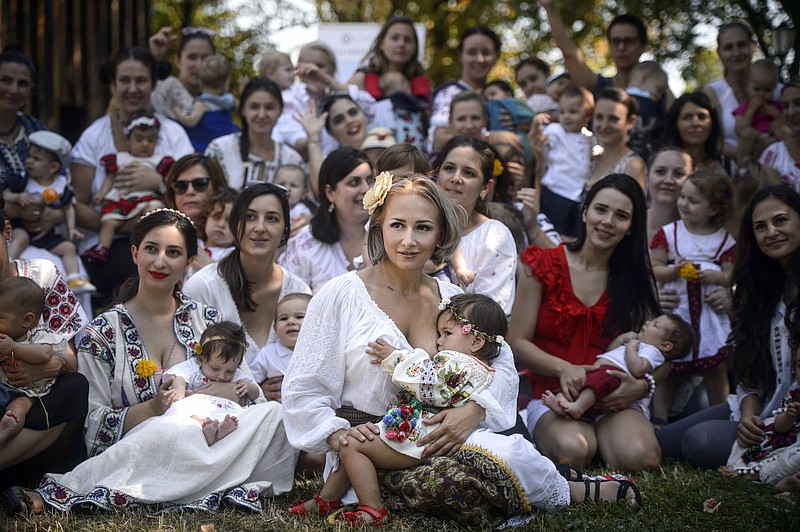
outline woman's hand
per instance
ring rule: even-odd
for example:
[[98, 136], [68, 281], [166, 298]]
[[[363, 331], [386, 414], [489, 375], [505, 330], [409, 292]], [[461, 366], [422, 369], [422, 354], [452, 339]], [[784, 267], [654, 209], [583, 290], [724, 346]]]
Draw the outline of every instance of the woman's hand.
[[539, 213], [539, 203], [536, 191], [534, 188], [522, 188], [516, 192], [516, 200], [522, 203], [523, 224], [527, 232], [535, 231], [540, 229], [537, 218]]
[[675, 289], [661, 288], [658, 291], [658, 295], [661, 306], [663, 312], [672, 312], [677, 308], [680, 303], [680, 297]]
[[300, 123], [306, 132], [309, 141], [314, 140], [318, 142], [322, 131], [324, 129], [328, 114], [327, 112], [318, 115], [315, 107], [312, 102], [308, 102], [302, 114], [294, 114], [294, 119]]
[[[705, 296], [705, 301], [715, 312], [722, 313], [728, 313], [732, 308], [732, 301], [728, 289], [724, 288], [721, 288]], [[663, 301], [662, 303], [662, 308], [664, 308]]]
[[224, 398], [238, 403], [240, 399], [236, 393], [234, 387], [234, 383], [230, 382], [210, 382], [196, 390], [196, 393], [201, 393]]
[[475, 402], [471, 401], [461, 407], [443, 410], [429, 419], [423, 422], [428, 425], [442, 423], [437, 428], [418, 441], [417, 446], [425, 446], [421, 459], [426, 459], [432, 456], [451, 456], [456, 452], [485, 416], [485, 410]]
[[261, 387], [265, 397], [269, 401], [281, 401], [281, 388], [283, 379], [283, 375], [268, 378], [268, 379], [261, 383]]
[[508, 144], [519, 152], [523, 152], [524, 150], [522, 143], [519, 137], [514, 131], [494, 130], [489, 132], [489, 135], [486, 141], [493, 146], [501, 144]]
[[16, 387], [21, 387], [28, 386], [41, 380], [57, 377], [61, 371], [62, 364], [58, 357], [53, 357], [47, 362], [40, 364], [33, 364], [17, 359], [15, 365], [10, 364], [10, 359], [3, 363], [3, 369], [8, 379], [9, 384]]
[[124, 193], [130, 193], [136, 191], [140, 191], [159, 190], [163, 182], [162, 176], [153, 170], [143, 165], [137, 163], [133, 163], [118, 171], [116, 175], [115, 182], [115, 187]]
[[744, 447], [749, 447], [760, 444], [763, 440], [765, 435], [764, 430], [765, 425], [762, 419], [756, 415], [748, 415], [742, 417], [739, 423], [737, 431], [737, 441]]
[[149, 52], [158, 60], [162, 60], [166, 55], [170, 47], [177, 39], [177, 35], [173, 35], [173, 28], [169, 27], [163, 27], [158, 30], [158, 32], [149, 37], [148, 42]]
[[574, 365], [564, 361], [558, 375], [561, 391], [566, 396], [569, 401], [573, 401], [577, 398], [584, 383], [586, 375], [586, 366]]
[[607, 370], [608, 374], [617, 378], [621, 381], [620, 386], [603, 400], [596, 405], [600, 409], [605, 412], [616, 412], [627, 408], [634, 402], [643, 398], [649, 389], [649, 385], [645, 388], [646, 382], [640, 379], [635, 378], [625, 372], [617, 370]]
[[380, 429], [374, 423], [368, 422], [363, 424], [352, 427], [348, 429], [340, 429], [329, 436], [327, 440], [328, 444], [334, 452], [339, 452], [340, 447], [348, 445], [347, 437], [349, 437], [362, 442], [367, 440], [371, 441], [380, 435]]
[[178, 399], [178, 393], [170, 389], [175, 377], [170, 377], [162, 382], [155, 397], [149, 401], [150, 408], [153, 416], [160, 416], [168, 409], [170, 405]]

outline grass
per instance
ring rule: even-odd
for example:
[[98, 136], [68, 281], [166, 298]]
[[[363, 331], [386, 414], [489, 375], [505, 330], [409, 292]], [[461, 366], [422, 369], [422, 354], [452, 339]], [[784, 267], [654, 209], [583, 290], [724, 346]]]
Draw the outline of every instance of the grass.
[[[568, 508], [553, 516], [539, 511], [522, 530], [599, 530], [620, 529], [641, 531], [654, 530], [791, 531], [800, 528], [800, 493], [795, 492], [785, 499], [780, 497], [768, 486], [738, 478], [727, 478], [714, 471], [700, 471], [684, 464], [666, 462], [659, 472], [637, 474], [635, 479], [644, 494], [643, 508], [635, 509], [622, 505], [594, 504]], [[154, 516], [130, 512], [103, 513], [94, 511], [78, 511], [68, 514], [48, 512], [42, 515], [19, 517], [15, 519], [0, 518], [0, 529], [11, 531], [39, 531], [43, 532], [82, 531], [102, 532], [131, 531], [201, 531], [210, 531], [271, 530], [290, 531], [331, 530], [337, 528], [312, 518], [296, 519], [289, 516], [286, 509], [294, 499], [307, 497], [321, 488], [321, 479], [315, 477], [309, 480], [300, 479], [291, 493], [265, 501], [265, 511], [260, 515], [229, 507], [214, 515], [197, 512], [185, 512]], [[447, 532], [468, 529], [468, 523], [457, 524], [428, 517], [399, 516], [381, 530], [389, 532], [406, 532], [414, 530], [432, 530]], [[703, 512], [704, 503], [710, 497], [722, 503], [714, 514]], [[203, 525], [214, 525], [212, 529]]]

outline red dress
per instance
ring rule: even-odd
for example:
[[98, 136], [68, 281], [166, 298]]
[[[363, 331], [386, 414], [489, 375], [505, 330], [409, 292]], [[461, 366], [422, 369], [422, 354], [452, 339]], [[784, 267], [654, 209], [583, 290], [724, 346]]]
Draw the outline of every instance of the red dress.
[[[542, 298], [533, 343], [547, 353], [576, 365], [594, 364], [598, 354], [603, 353], [614, 336], [605, 337], [603, 334], [604, 322], [609, 303], [608, 294], [605, 290], [598, 301], [590, 307], [585, 306], [574, 293], [563, 243], [555, 248], [546, 249], [530, 246], [521, 256], [522, 262], [531, 268], [532, 273], [542, 285]], [[530, 371], [529, 376], [532, 389], [532, 397], [540, 397], [546, 390], [561, 387], [558, 378], [540, 375]]]

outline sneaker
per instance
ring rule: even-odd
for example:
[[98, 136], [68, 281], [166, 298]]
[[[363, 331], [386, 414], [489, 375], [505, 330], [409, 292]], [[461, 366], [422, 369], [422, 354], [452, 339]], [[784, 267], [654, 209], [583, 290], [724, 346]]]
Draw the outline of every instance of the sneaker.
[[106, 263], [109, 257], [110, 251], [111, 250], [99, 244], [89, 249], [82, 254], [82, 257], [89, 260], [101, 263]]
[[89, 280], [82, 276], [78, 276], [68, 281], [68, 286], [72, 292], [77, 294], [90, 292], [94, 292], [98, 289], [92, 284], [91, 284]]

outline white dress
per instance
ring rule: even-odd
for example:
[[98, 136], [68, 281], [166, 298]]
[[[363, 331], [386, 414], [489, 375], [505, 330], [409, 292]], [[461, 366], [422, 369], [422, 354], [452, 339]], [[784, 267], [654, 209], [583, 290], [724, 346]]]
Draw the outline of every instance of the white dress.
[[795, 190], [800, 192], [800, 162], [794, 160], [789, 152], [785, 142], [781, 141], [772, 144], [763, 151], [759, 159], [759, 163], [763, 166], [771, 167], [777, 170], [781, 177], [782, 182]]
[[723, 142], [734, 147], [738, 147], [738, 137], [735, 130], [735, 117], [733, 113], [740, 105], [729, 83], [724, 79], [719, 79], [708, 84], [708, 87], [712, 88], [716, 94], [721, 109], [719, 111], [723, 132]]
[[275, 142], [274, 148], [275, 152], [273, 160], [265, 160], [253, 154], [249, 154], [246, 168], [241, 156], [240, 147], [241, 131], [216, 138], [209, 143], [204, 154], [217, 160], [222, 168], [229, 187], [240, 191], [247, 182], [253, 181], [268, 182], [273, 182], [275, 173], [281, 165], [294, 165], [305, 169], [306, 165], [300, 154], [288, 145], [280, 142]]
[[[336, 415], [336, 409], [345, 405], [376, 416], [383, 416], [386, 406], [400, 389], [391, 382], [390, 375], [381, 371], [365, 353], [367, 343], [380, 338], [399, 349], [414, 350], [408, 341], [393, 322], [371, 298], [362, 280], [353, 272], [330, 281], [311, 301], [283, 385], [284, 424], [292, 446], [311, 453], [327, 453], [330, 449], [326, 441], [328, 436], [340, 429], [349, 429], [350, 423]], [[517, 476], [530, 504], [554, 509], [569, 503], [569, 489], [566, 480], [557, 473], [552, 462], [540, 455], [530, 443], [519, 435], [502, 437], [491, 432], [506, 430], [515, 424], [518, 378], [510, 348], [506, 345], [493, 363], [495, 376], [490, 386], [481, 392], [471, 394], [471, 399], [484, 408], [486, 415], [480, 426], [468, 439], [467, 443], [487, 449], [503, 460]], [[449, 298], [461, 291], [456, 285], [438, 282], [440, 296]]]
[[[243, 408], [236, 402], [223, 398], [200, 393], [194, 393], [172, 404], [163, 415], [174, 417], [190, 417], [194, 415], [203, 418], [211, 418], [221, 422], [226, 415], [239, 415]], [[193, 356], [187, 360], [174, 365], [162, 374], [162, 380], [169, 376], [182, 377], [186, 383], [186, 390], [196, 392], [211, 381], [203, 373], [196, 357]], [[238, 367], [231, 381], [236, 382], [242, 379], [255, 382], [253, 377]]]
[[513, 236], [508, 228], [503, 224], [496, 220], [489, 219], [461, 239], [459, 246], [467, 266], [475, 275], [475, 279], [465, 290], [469, 293], [481, 293], [487, 295], [496, 301], [503, 309], [508, 316], [511, 312], [515, 295], [515, 277], [517, 262], [517, 251]]
[[308, 284], [313, 293], [317, 293], [329, 280], [353, 270], [354, 266], [347, 258], [340, 243], [328, 244], [319, 241], [313, 236], [310, 225], [305, 225], [294, 237], [290, 238], [283, 253], [278, 259], [279, 263]]
[[[715, 312], [705, 301], [706, 294], [715, 291], [721, 287], [717, 285], [697, 285], [697, 295], [690, 297], [694, 284], [680, 278], [674, 281], [663, 283], [663, 287], [676, 290], [681, 301], [674, 312], [694, 328], [697, 339], [696, 347], [684, 358], [673, 361], [673, 368], [684, 373], [692, 373], [713, 367], [722, 362], [729, 356], [729, 351], [725, 348], [728, 336], [731, 330], [730, 320], [727, 314]], [[668, 264], [674, 264], [680, 256], [700, 270], [720, 271], [724, 254], [734, 251], [735, 239], [723, 228], [709, 235], [697, 235], [688, 231], [682, 221], [678, 221], [663, 226], [654, 238], [654, 242], [661, 242], [662, 234], [667, 244]]]
[[[219, 272], [217, 263], [207, 265], [189, 278], [183, 288], [183, 292], [189, 297], [219, 310], [225, 319], [243, 325], [240, 315], [227, 284]], [[278, 296], [278, 301], [288, 294], [293, 293], [311, 293], [307, 284], [284, 268], [281, 268], [282, 276], [281, 290]], [[274, 331], [274, 324], [272, 324], [267, 342], [264, 346], [258, 346], [245, 329], [246, 342], [248, 347], [245, 353], [245, 359], [248, 365], [255, 359], [259, 352], [269, 344], [277, 341], [277, 337]]]

